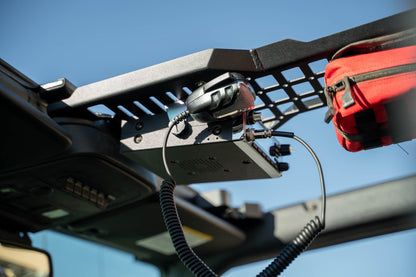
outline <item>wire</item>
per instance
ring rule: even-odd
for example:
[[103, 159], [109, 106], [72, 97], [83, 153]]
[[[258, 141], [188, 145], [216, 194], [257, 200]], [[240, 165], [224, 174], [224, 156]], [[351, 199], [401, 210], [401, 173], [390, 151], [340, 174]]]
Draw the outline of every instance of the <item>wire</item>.
[[325, 184], [322, 167], [320, 162], [317, 156], [310, 146], [304, 141], [300, 138], [295, 135], [292, 137], [299, 142], [307, 149], [314, 159], [318, 168], [320, 180], [322, 197], [321, 198], [322, 203], [321, 212], [321, 220], [322, 228], [325, 228], [326, 208], [326, 193]]
[[[169, 122], [168, 129], [165, 136], [162, 151], [163, 164], [171, 181], [164, 180], [162, 183], [159, 195], [163, 218], [173, 244], [178, 255], [183, 264], [196, 276], [201, 277], [217, 277], [218, 275], [203, 262], [196, 254], [189, 245], [186, 240], [174, 200], [174, 191], [176, 184], [168, 165], [166, 152], [169, 135], [175, 125], [189, 117], [189, 111], [185, 111], [177, 116]], [[293, 138], [303, 145], [310, 153], [314, 159], [317, 165], [320, 177], [322, 196], [321, 219], [317, 216], [307, 224], [299, 233], [292, 242], [288, 244], [274, 260], [260, 273], [256, 276], [263, 277], [268, 277], [277, 276], [286, 269], [289, 264], [306, 249], [325, 227], [326, 207], [326, 195], [324, 178], [321, 164], [317, 156], [309, 145], [304, 141], [290, 132], [274, 131], [266, 130], [260, 131], [248, 130], [245, 135], [247, 139], [264, 138], [277, 136]]]
[[168, 231], [177, 254], [182, 262], [195, 276], [202, 277], [216, 277], [219, 276], [207, 266], [197, 255], [192, 249], [187, 242], [183, 231], [182, 224], [179, 217], [174, 200], [174, 194], [175, 184], [176, 183], [164, 180], [160, 190], [160, 203], [165, 224]]
[[166, 152], [168, 140], [168, 138], [174, 126], [176, 125], [190, 116], [190, 114], [188, 110], [186, 110], [178, 115], [169, 122], [167, 132], [165, 133], [164, 142], [162, 148], [162, 157], [164, 166], [167, 173], [170, 179], [174, 182], [175, 182], [172, 174], [169, 168], [167, 161]]
[[[303, 228], [292, 242], [287, 245], [281, 252], [262, 272], [257, 275], [259, 277], [268, 277], [277, 276], [285, 270], [289, 264], [299, 256], [306, 249], [325, 227], [326, 207], [326, 193], [322, 167], [317, 156], [309, 145], [304, 141], [292, 133], [277, 131], [264, 131], [256, 133], [263, 137], [265, 133], [269, 136], [274, 136], [289, 137], [294, 139], [301, 143], [311, 154], [317, 164], [320, 178], [322, 195], [321, 218], [320, 220], [317, 216], [312, 220]], [[255, 131], [251, 131], [252, 137], [256, 136]]]
[[168, 166], [166, 154], [167, 144], [169, 135], [173, 127], [181, 121], [189, 117], [189, 112], [185, 111], [177, 116], [169, 122], [168, 129], [165, 136], [162, 151], [163, 162], [165, 169], [171, 180], [169, 181], [166, 180], [162, 182], [161, 188], [159, 194], [163, 218], [168, 231], [177, 254], [182, 262], [195, 276], [202, 277], [215, 277], [219, 276], [203, 262], [192, 249], [187, 242], [183, 231], [182, 224], [179, 217], [174, 199], [174, 191], [176, 184]]

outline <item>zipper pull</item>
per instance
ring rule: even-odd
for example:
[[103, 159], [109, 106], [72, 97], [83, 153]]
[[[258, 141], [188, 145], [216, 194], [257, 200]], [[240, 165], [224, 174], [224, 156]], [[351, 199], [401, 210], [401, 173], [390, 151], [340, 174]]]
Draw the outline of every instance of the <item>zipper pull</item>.
[[345, 91], [342, 97], [343, 107], [346, 109], [354, 105], [355, 103], [351, 93], [351, 79], [347, 76], [346, 75], [342, 81], [345, 86]]
[[335, 113], [335, 110], [333, 106], [333, 102], [332, 99], [334, 95], [335, 89], [331, 86], [324, 88], [324, 94], [327, 101], [328, 110], [325, 115], [324, 120], [324, 122], [329, 123], [332, 119]]

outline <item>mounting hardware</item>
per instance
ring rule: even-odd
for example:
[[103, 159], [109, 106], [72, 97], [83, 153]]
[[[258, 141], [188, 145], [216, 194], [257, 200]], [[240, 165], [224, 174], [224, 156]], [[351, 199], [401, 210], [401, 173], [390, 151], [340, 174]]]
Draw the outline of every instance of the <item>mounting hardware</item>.
[[220, 126], [215, 126], [212, 131], [213, 134], [215, 135], [219, 135], [220, 134], [222, 130]]
[[279, 164], [278, 162], [278, 168], [280, 172], [281, 172], [289, 170], [289, 164], [284, 162], [280, 162]]
[[264, 215], [263, 214], [262, 208], [261, 205], [254, 203], [243, 203], [243, 204], [238, 210], [243, 216], [244, 219], [262, 219]]
[[191, 128], [190, 124], [186, 121], [181, 121], [180, 123], [176, 124], [174, 128], [172, 130], [172, 134], [173, 134], [178, 137], [181, 138], [185, 139], [191, 132], [192, 131]]
[[263, 118], [262, 114], [258, 112], [255, 112], [251, 111], [248, 113], [247, 120], [247, 124], [252, 125], [256, 123], [257, 122], [261, 122]]
[[277, 145], [279, 144], [275, 144], [269, 148], [269, 154], [272, 156], [280, 157], [281, 156], [286, 156], [291, 154], [292, 150], [291, 146], [288, 144], [283, 144]]
[[142, 121], [138, 121], [135, 125], [136, 130], [141, 130], [143, 127], [143, 122]]
[[137, 144], [141, 142], [143, 139], [143, 138], [141, 134], [137, 134], [134, 138], [134, 142]]
[[47, 103], [51, 103], [66, 99], [70, 97], [76, 89], [76, 86], [74, 85], [66, 79], [65, 78], [61, 78], [56, 81], [44, 84], [40, 86], [42, 90], [40, 94], [41, 98], [45, 100]]

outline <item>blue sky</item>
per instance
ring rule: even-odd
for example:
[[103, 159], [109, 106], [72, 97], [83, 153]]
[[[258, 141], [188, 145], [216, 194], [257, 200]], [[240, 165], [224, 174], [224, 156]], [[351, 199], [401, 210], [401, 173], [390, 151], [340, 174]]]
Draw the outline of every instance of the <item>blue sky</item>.
[[[339, 1], [174, 1], [17, 1], [1, 0], [0, 5], [0, 52], [2, 58], [38, 83], [50, 82], [63, 77], [80, 86], [210, 48], [250, 49], [287, 38], [308, 41], [385, 17], [411, 8], [413, 1], [393, 0], [365, 1], [361, 0]], [[326, 125], [322, 120], [325, 110], [321, 109], [294, 118], [283, 126], [282, 130], [293, 131], [308, 142], [320, 157], [326, 177], [328, 193], [332, 194], [416, 173], [416, 141], [401, 143], [408, 155], [396, 145], [357, 153], [348, 153], [339, 146], [331, 125]], [[298, 276], [305, 273], [315, 276], [413, 276], [416, 272], [414, 261], [416, 257], [416, 231], [411, 230], [392, 235], [379, 237], [305, 253], [286, 270], [283, 276]], [[245, 202], [259, 202], [267, 210], [314, 198], [319, 195], [319, 181], [313, 161], [305, 150], [295, 143], [282, 140], [293, 145], [294, 154], [284, 159], [291, 164], [291, 169], [280, 179], [192, 185], [196, 189], [202, 191], [222, 188], [231, 191], [233, 205], [238, 206]], [[45, 232], [34, 236], [35, 245], [46, 248], [53, 254], [56, 276], [159, 276], [153, 267], [134, 261], [131, 255], [82, 241], [70, 239], [62, 235]], [[269, 262], [265, 261], [230, 270], [223, 276], [254, 276]], [[351, 174], [342, 174], [341, 168], [348, 168]]]

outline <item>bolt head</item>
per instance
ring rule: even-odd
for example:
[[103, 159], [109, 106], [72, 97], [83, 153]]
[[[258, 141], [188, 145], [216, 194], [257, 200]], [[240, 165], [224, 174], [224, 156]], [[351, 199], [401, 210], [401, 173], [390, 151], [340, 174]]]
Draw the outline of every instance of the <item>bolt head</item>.
[[142, 135], [139, 134], [134, 137], [134, 142], [138, 144], [139, 143], [143, 140], [143, 139]]
[[135, 124], [136, 131], [137, 130], [141, 130], [143, 127], [143, 122], [139, 121]]
[[220, 134], [222, 130], [221, 131], [221, 127], [216, 126], [212, 131], [213, 134], [215, 135], [219, 135]]

